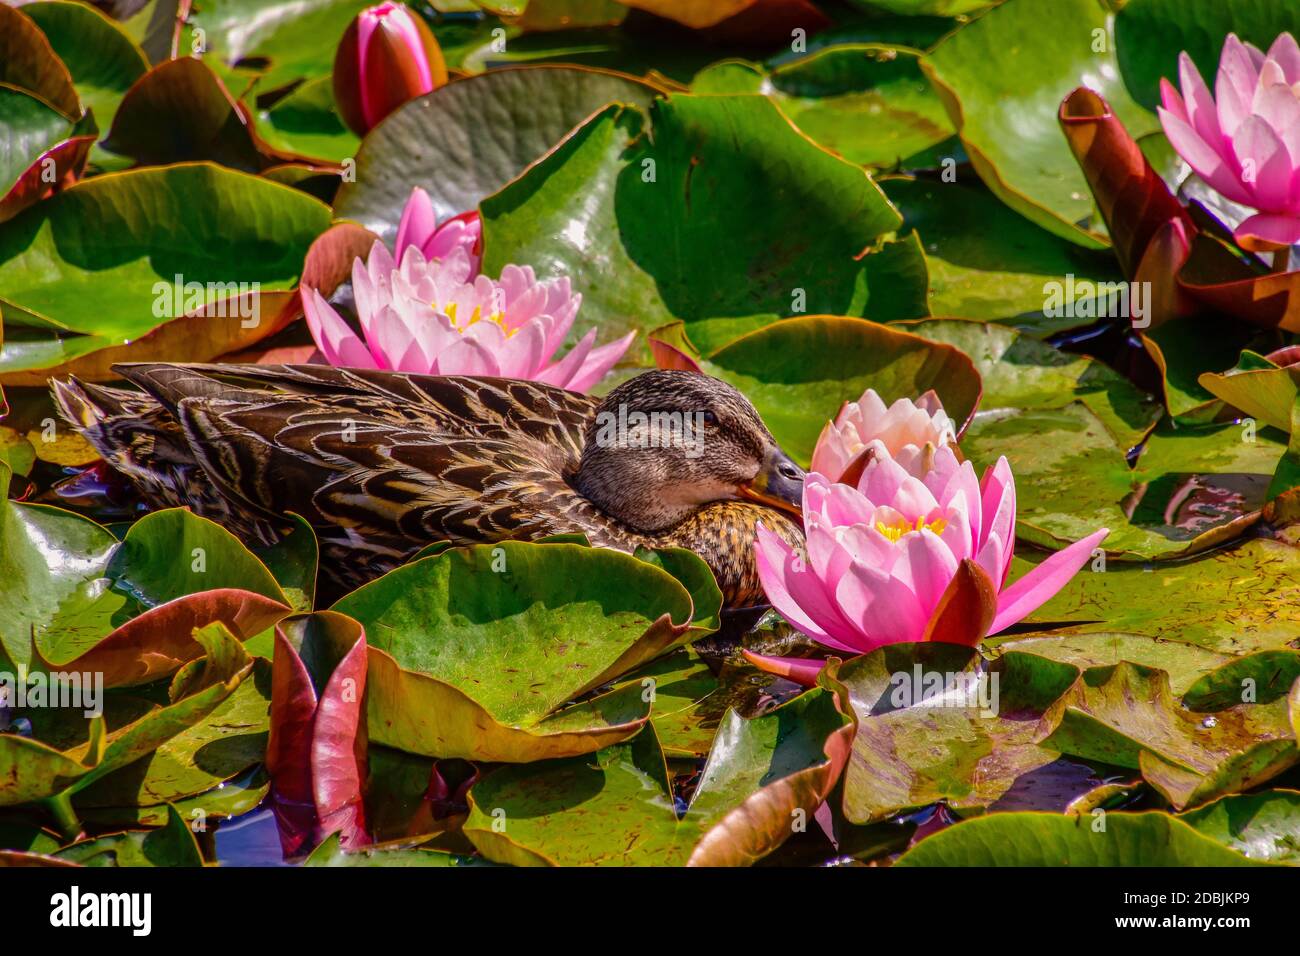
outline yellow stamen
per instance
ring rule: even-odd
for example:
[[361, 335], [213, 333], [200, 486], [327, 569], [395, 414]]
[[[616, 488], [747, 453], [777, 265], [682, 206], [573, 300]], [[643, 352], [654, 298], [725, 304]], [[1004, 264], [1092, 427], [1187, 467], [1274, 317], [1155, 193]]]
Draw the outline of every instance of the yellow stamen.
[[918, 517], [913, 525], [905, 521], [901, 521], [893, 525], [887, 525], [882, 521], [876, 522], [876, 529], [893, 543], [899, 541], [904, 534], [929, 530], [936, 534], [942, 534], [946, 526], [945, 519], [937, 518], [930, 522], [925, 522], [924, 518]]
[[481, 306], [476, 306], [468, 321], [463, 324], [458, 322], [457, 315], [458, 307], [457, 303], [451, 303], [441, 310], [436, 302], [431, 305], [437, 311], [442, 311], [451, 321], [457, 330], [463, 332], [471, 326], [485, 318], [501, 326], [505, 332], [507, 338], [513, 335], [519, 329], [505, 329], [504, 324], [504, 312], [493, 312], [484, 317]]

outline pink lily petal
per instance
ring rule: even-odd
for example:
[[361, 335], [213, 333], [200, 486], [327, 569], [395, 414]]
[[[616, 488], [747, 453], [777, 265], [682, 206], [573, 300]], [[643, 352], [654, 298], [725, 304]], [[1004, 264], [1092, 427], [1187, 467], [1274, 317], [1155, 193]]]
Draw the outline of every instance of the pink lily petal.
[[1277, 37], [1267, 53], [1267, 58], [1278, 63], [1283, 70], [1285, 81], [1289, 84], [1300, 82], [1300, 46], [1293, 35], [1289, 32], [1284, 32]]
[[779, 676], [806, 687], [812, 687], [816, 685], [820, 672], [827, 665], [825, 660], [780, 657], [756, 654], [748, 650], [742, 650], [742, 655], [759, 670]]
[[1018, 622], [1038, 608], [1064, 587], [1086, 562], [1094, 549], [1110, 532], [1103, 528], [1053, 554], [1000, 593], [998, 601], [998, 611], [988, 633], [995, 634]]
[[570, 380], [576, 375], [592, 348], [598, 331], [593, 328], [559, 361], [542, 369], [536, 376], [537, 381], [568, 389]]
[[378, 367], [364, 343], [347, 325], [316, 289], [308, 287], [302, 290], [303, 307], [308, 326], [317, 345], [330, 364], [341, 367], [370, 368]]
[[1233, 138], [1233, 148], [1242, 170], [1242, 179], [1254, 196], [1249, 204], [1261, 210], [1276, 211], [1284, 209], [1289, 199], [1292, 165], [1287, 149], [1271, 126], [1262, 117], [1251, 115], [1244, 120]]
[[615, 366], [629, 348], [636, 336], [635, 330], [619, 339], [594, 349], [589, 353], [566, 387], [573, 391], [585, 392]]
[[411, 245], [423, 250], [424, 245], [437, 229], [437, 217], [428, 193], [417, 185], [412, 191], [403, 209], [395, 242], [395, 257], [400, 261], [406, 248]]
[[1208, 144], [1185, 122], [1161, 106], [1157, 110], [1166, 135], [1174, 149], [1192, 168], [1203, 179], [1218, 192], [1234, 202], [1249, 204], [1252, 200], [1252, 194], [1242, 187], [1238, 179], [1236, 170], [1230, 168], [1222, 155]]
[[858, 653], [853, 645], [840, 640], [840, 636], [852, 637], [854, 629], [844, 618], [792, 547], [759, 523], [755, 545], [756, 567], [766, 595], [773, 607], [795, 627], [820, 643], [852, 653]]
[[1243, 221], [1233, 233], [1238, 242], [1256, 240], [1264, 244], [1279, 247], [1291, 246], [1300, 243], [1300, 216], [1286, 216], [1261, 213], [1252, 216]]

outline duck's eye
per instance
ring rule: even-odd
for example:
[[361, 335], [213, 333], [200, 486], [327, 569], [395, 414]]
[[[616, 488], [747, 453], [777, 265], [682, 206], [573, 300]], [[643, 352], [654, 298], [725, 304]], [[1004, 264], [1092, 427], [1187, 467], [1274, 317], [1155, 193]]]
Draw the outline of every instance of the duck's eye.
[[707, 410], [702, 413], [702, 422], [707, 426], [713, 426], [717, 424], [717, 414], [711, 410]]

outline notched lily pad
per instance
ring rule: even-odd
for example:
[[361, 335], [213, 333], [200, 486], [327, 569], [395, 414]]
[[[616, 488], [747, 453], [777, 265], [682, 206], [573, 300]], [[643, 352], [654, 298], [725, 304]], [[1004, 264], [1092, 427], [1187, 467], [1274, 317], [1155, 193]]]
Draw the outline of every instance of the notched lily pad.
[[471, 811], [463, 831], [487, 858], [517, 865], [750, 865], [778, 847], [795, 830], [812, 824], [809, 819], [833, 787], [847, 757], [853, 723], [839, 711], [834, 695], [818, 688], [763, 716], [746, 721], [732, 710], [724, 718], [690, 804], [679, 820], [664, 757], [653, 728], [644, 729], [634, 738], [587, 756], [497, 770], [470, 789]]
[[1262, 784], [1300, 760], [1284, 699], [1271, 704], [1240, 704], [1208, 714], [1187, 711], [1174, 699], [1166, 672], [1123, 662], [1113, 667], [1087, 670], [1053, 708], [1052, 717], [1059, 719], [1055, 729], [1041, 743], [1083, 758], [1142, 770], [1143, 777], [1179, 809]]
[[630, 555], [576, 544], [506, 542], [453, 549], [405, 565], [348, 595], [333, 607], [362, 623], [370, 645], [368, 711], [371, 736], [376, 742], [431, 756], [485, 760], [522, 761], [589, 752], [637, 733], [652, 709], [636, 685], [584, 700], [578, 699], [657, 656], [712, 629], [717, 607], [697, 609], [687, 588], [669, 572]]

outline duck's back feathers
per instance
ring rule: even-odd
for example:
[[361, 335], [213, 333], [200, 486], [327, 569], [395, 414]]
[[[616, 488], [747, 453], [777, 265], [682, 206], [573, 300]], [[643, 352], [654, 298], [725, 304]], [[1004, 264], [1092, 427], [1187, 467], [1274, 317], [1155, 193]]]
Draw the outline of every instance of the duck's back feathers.
[[729, 604], [744, 605], [763, 600], [749, 545], [759, 520], [792, 543], [801, 540], [800, 528], [779, 511], [735, 501], [711, 503], [680, 526], [655, 536], [636, 532], [600, 510], [573, 486], [586, 433], [597, 412], [598, 400], [540, 383], [487, 377], [433, 376], [315, 366], [172, 365], [155, 363], [114, 366], [143, 393], [71, 381], [54, 383], [54, 396], [63, 414], [115, 468], [131, 479], [152, 507], [188, 506], [247, 540], [271, 544], [286, 529], [285, 512], [301, 514], [315, 529], [322, 548], [322, 571], [349, 588], [394, 567], [431, 542], [477, 543], [579, 532], [596, 545], [631, 551], [639, 547], [685, 546], [700, 552], [715, 571]]
[[133, 363], [116, 369], [148, 394], [71, 382], [57, 384], [55, 396], [64, 413], [114, 466], [130, 476], [155, 506], [188, 505], [257, 540], [273, 539], [286, 511], [298, 512], [317, 528], [324, 546], [347, 550], [353, 563], [361, 549], [399, 560], [433, 540], [489, 541], [574, 530], [569, 521], [590, 509], [566, 481], [580, 456], [584, 430], [597, 405], [592, 399], [543, 384], [489, 378], [420, 376], [314, 366], [186, 366]]

